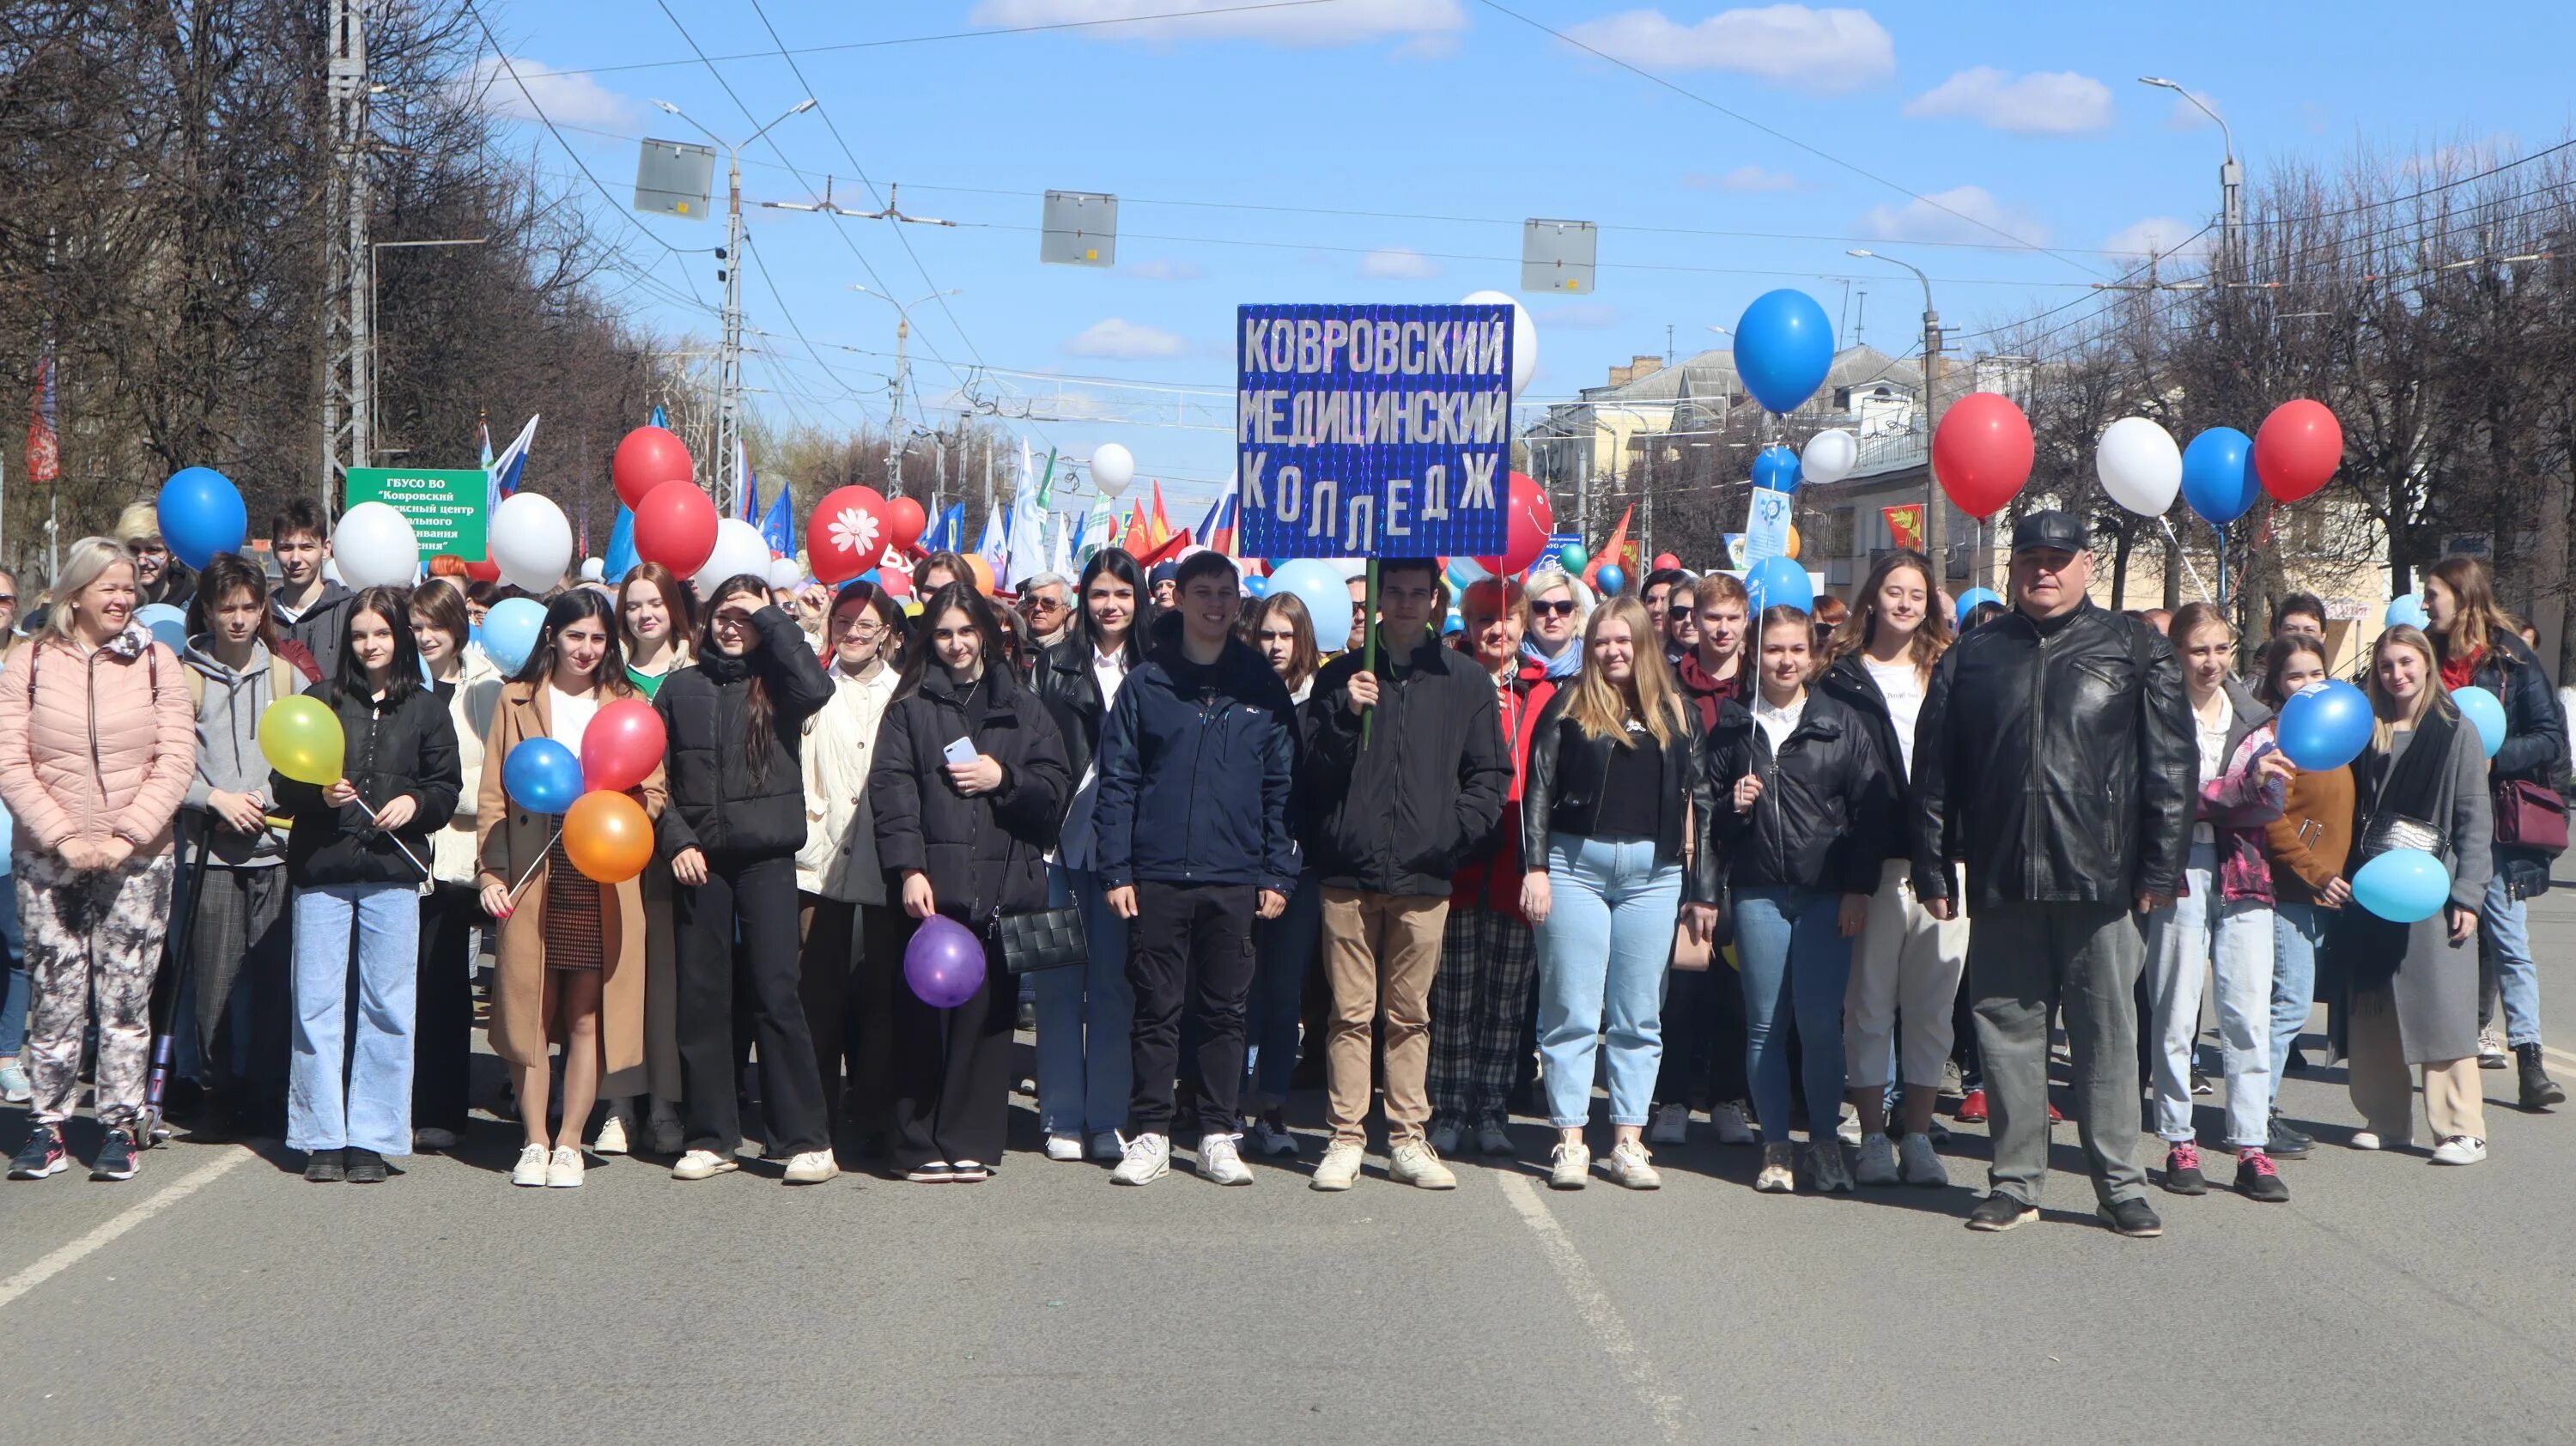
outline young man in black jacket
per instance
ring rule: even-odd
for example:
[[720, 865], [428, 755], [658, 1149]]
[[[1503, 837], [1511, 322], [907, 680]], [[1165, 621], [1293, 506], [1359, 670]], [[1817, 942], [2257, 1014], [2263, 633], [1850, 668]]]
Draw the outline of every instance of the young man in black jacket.
[[1392, 1179], [1424, 1188], [1453, 1189], [1455, 1178], [1426, 1140], [1429, 990], [1442, 945], [1452, 874], [1496, 824], [1513, 777], [1492, 681], [1469, 656], [1441, 646], [1434, 626], [1446, 606], [1437, 560], [1409, 557], [1380, 563], [1380, 643], [1376, 671], [1365, 669], [1365, 649], [1354, 649], [1321, 670], [1304, 709], [1303, 837], [1321, 874], [1326, 971], [1333, 998], [1327, 1045], [1328, 1113], [1334, 1137], [1310, 1185], [1318, 1190], [1346, 1190], [1356, 1181], [1364, 1154], [1376, 1015], [1386, 1014], [1383, 1076]]
[[1239, 576], [1230, 558], [1200, 551], [1178, 564], [1178, 626], [1162, 625], [1150, 659], [1123, 686], [1103, 726], [1094, 819], [1098, 871], [1110, 909], [1131, 923], [1127, 973], [1136, 1001], [1131, 1047], [1134, 1067], [1128, 1126], [1113, 1183], [1142, 1186], [1168, 1173], [1181, 1009], [1186, 993], [1196, 1008], [1200, 1174], [1225, 1186], [1252, 1183], [1236, 1147], [1238, 1091], [1244, 1068], [1244, 1007], [1253, 976], [1251, 920], [1278, 917], [1300, 871], [1287, 824], [1296, 749], [1293, 704], [1274, 670], [1231, 631], [1240, 611]]

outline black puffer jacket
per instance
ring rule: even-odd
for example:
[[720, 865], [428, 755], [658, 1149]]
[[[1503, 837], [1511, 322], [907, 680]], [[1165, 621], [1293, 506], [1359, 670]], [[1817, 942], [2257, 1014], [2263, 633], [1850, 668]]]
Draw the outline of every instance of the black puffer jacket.
[[[1792, 887], [1867, 895], [1878, 890], [1883, 859], [1877, 848], [1890, 826], [1885, 811], [1895, 800], [1874, 731], [1865, 716], [1828, 695], [1810, 688], [1801, 716], [1776, 753], [1745, 703], [1728, 700], [1708, 744], [1708, 777], [1717, 798], [1703, 852], [1723, 852], [1728, 880], [1737, 888]], [[1764, 791], [1748, 814], [1734, 808], [1736, 782], [1749, 774], [1761, 778]]]
[[416, 688], [390, 708], [366, 698], [342, 695], [335, 684], [323, 681], [304, 690], [331, 708], [345, 733], [343, 773], [367, 806], [378, 809], [405, 794], [416, 800], [413, 818], [391, 834], [374, 827], [365, 808], [328, 806], [321, 787], [271, 774], [272, 793], [291, 820], [286, 859], [290, 882], [297, 887], [366, 884], [417, 884], [425, 880], [431, 859], [430, 837], [448, 823], [463, 789], [457, 740], [446, 703], [429, 687]]
[[1957, 897], [1948, 861], [1965, 859], [1971, 908], [2029, 902], [2127, 902], [2140, 892], [2174, 898], [2181, 885], [2197, 803], [2198, 746], [2181, 669], [2169, 641], [2145, 625], [2087, 603], [2043, 624], [2015, 610], [1963, 635], [1936, 667], [1918, 729], [1909, 811], [1914, 886], [1923, 900]]
[[1365, 746], [1362, 720], [1348, 709], [1349, 683], [1363, 665], [1364, 652], [1349, 652], [1320, 671], [1303, 711], [1306, 769], [1300, 780], [1302, 836], [1324, 885], [1412, 897], [1449, 895], [1452, 875], [1492, 830], [1511, 786], [1513, 769], [1501, 731], [1494, 682], [1472, 659], [1426, 636], [1399, 680], [1384, 649], [1379, 660], [1380, 697]]
[[[1548, 858], [1548, 836], [1552, 831], [1591, 837], [1612, 759], [1613, 740], [1590, 734], [1564, 715], [1573, 691], [1561, 688], [1548, 700], [1532, 730], [1521, 807], [1521, 857], [1542, 868]], [[1680, 721], [1673, 738], [1663, 746], [1662, 777], [1666, 785], [1658, 802], [1655, 862], [1660, 866], [1684, 860], [1686, 835], [1696, 820], [1709, 819], [1715, 804], [1696, 706], [1678, 696]], [[1691, 852], [1691, 866], [1684, 871], [1682, 903], [1715, 903], [1719, 897], [1719, 865], [1713, 851], [1701, 846]]]
[[[1885, 861], [1911, 859], [1906, 813], [1907, 780], [1903, 769], [1906, 756], [1896, 726], [1885, 697], [1859, 655], [1851, 654], [1833, 661], [1811, 687], [1850, 710], [1870, 733], [1879, 761], [1882, 796], [1872, 802], [1867, 815], [1877, 821], [1868, 833], [1856, 836], [1854, 844], [1869, 856], [1873, 869], [1882, 869]], [[1731, 779], [1721, 786], [1731, 790]]]
[[[802, 631], [778, 608], [766, 605], [752, 615], [760, 646], [737, 658], [707, 650], [695, 665], [672, 672], [652, 700], [666, 727], [669, 803], [657, 822], [658, 845], [665, 860], [692, 848], [735, 861], [795, 854], [807, 838], [801, 760], [803, 724], [833, 697], [833, 686]], [[765, 738], [756, 741], [766, 752], [764, 775], [755, 780], [750, 753], [749, 689], [756, 673], [766, 691], [771, 715]]]
[[[873, 806], [879, 858], [889, 876], [888, 897], [900, 898], [899, 876], [908, 869], [924, 871], [941, 912], [983, 932], [994, 913], [1044, 909], [1048, 893], [1042, 858], [1057, 842], [1063, 811], [1073, 789], [1061, 736], [1034, 694], [1000, 670], [988, 670], [978, 683], [961, 688], [939, 667], [931, 666], [914, 692], [891, 703], [883, 722], [866, 794]], [[1003, 781], [995, 792], [971, 796], [959, 792], [948, 776], [944, 747], [961, 736], [1002, 765]]]

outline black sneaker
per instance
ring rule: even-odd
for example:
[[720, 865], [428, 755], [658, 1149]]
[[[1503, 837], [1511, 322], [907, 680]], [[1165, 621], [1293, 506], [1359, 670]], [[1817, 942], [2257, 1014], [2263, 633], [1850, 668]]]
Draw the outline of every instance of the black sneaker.
[[2543, 1065], [2543, 1046], [2537, 1041], [2512, 1046], [2518, 1063], [2520, 1106], [2526, 1110], [2538, 1110], [2565, 1103], [2566, 1091], [2548, 1076]]
[[98, 1181], [119, 1181], [132, 1178], [139, 1169], [139, 1148], [134, 1130], [129, 1127], [118, 1127], [107, 1130], [91, 1170], [91, 1179]]
[[2265, 1153], [2279, 1159], [2304, 1159], [2312, 1150], [2314, 1142], [2312, 1137], [2288, 1124], [2282, 1116], [2275, 1112], [2269, 1118]]
[[384, 1183], [388, 1177], [388, 1167], [383, 1157], [375, 1151], [353, 1147], [345, 1150], [345, 1180], [350, 1183]]
[[2189, 1196], [2206, 1195], [2209, 1187], [2201, 1167], [2199, 1153], [2195, 1142], [2187, 1140], [2170, 1144], [2162, 1187], [2172, 1193]]
[[69, 1160], [63, 1146], [59, 1129], [50, 1125], [38, 1124], [33, 1129], [27, 1142], [13, 1158], [8, 1173], [8, 1178], [14, 1180], [40, 1180], [62, 1172], [69, 1167]]
[[2162, 1221], [2144, 1199], [2130, 1199], [2100, 1206], [2096, 1213], [2115, 1233], [2132, 1238], [2154, 1238], [2163, 1235]]
[[2289, 1192], [2276, 1167], [2265, 1151], [2245, 1149], [2240, 1151], [2234, 1182], [2235, 1191], [2251, 1200], [2267, 1203], [2281, 1203], [2289, 1200]]
[[343, 1151], [336, 1149], [310, 1151], [303, 1177], [310, 1183], [337, 1183], [347, 1178], [344, 1164]]
[[1965, 1224], [1969, 1230], [1989, 1233], [1999, 1233], [2039, 1219], [2037, 1208], [1996, 1190], [1973, 1206]]

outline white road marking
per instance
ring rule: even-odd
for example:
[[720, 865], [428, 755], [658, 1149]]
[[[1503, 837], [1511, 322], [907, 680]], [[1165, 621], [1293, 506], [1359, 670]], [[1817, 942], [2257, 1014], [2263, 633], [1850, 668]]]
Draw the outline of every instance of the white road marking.
[[1535, 1236], [1588, 1329], [1647, 1410], [1663, 1442], [1678, 1443], [1685, 1439], [1687, 1410], [1683, 1399], [1667, 1382], [1626, 1325], [1615, 1304], [1527, 1176], [1507, 1172], [1499, 1177], [1503, 1194]]
[[239, 1148], [228, 1150], [70, 1243], [60, 1247], [0, 1283], [0, 1311], [30, 1291], [235, 1168], [256, 1158], [251, 1150]]

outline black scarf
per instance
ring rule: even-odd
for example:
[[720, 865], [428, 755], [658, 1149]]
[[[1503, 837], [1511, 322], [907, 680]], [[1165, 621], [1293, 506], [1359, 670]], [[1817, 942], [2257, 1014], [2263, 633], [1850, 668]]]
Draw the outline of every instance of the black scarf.
[[750, 650], [738, 655], [728, 655], [710, 647], [698, 654], [697, 665], [702, 674], [719, 686], [741, 681], [752, 676], [755, 671], [754, 652]]
[[[2441, 853], [2448, 863], [2448, 818], [2433, 818], [2459, 724], [2457, 713], [2437, 706], [2420, 716], [2407, 749], [2392, 765], [2383, 758], [2370, 758], [2366, 767], [2356, 768], [2356, 825], [2346, 877], [2365, 861], [2361, 851], [2377, 820], [2393, 815], [2428, 822], [2445, 837]], [[2327, 952], [2340, 965], [2349, 989], [2356, 992], [2387, 987], [2402, 964], [2412, 926], [2384, 920], [2356, 904], [2337, 911]]]

